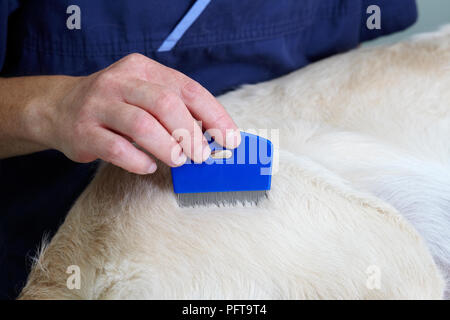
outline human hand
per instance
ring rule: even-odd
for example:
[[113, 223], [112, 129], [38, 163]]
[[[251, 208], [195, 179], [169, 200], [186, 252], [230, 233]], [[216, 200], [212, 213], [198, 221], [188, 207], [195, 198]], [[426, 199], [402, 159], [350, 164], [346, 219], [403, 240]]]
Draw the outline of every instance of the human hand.
[[[41, 125], [34, 131], [39, 143], [61, 151], [72, 160], [79, 162], [89, 162], [99, 158], [135, 173], [142, 174], [153, 173], [156, 169], [156, 162], [148, 153], [171, 166], [180, 166], [190, 157], [194, 162], [201, 162], [207, 159], [211, 151], [200, 127], [196, 120], [201, 121], [203, 126], [208, 130], [218, 143], [229, 148], [236, 148], [240, 142], [240, 134], [235, 124], [223, 107], [209, 92], [198, 83], [181, 73], [139, 54], [132, 54], [127, 56], [105, 69], [86, 77], [70, 77], [66, 84], [61, 84], [55, 103], [43, 103], [40, 112]], [[134, 142], [149, 153], [141, 151], [131, 143]]]

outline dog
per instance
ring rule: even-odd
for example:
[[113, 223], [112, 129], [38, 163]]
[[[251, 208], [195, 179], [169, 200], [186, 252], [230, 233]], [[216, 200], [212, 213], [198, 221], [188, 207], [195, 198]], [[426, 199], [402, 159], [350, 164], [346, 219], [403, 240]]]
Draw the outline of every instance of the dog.
[[77, 201], [54, 237], [40, 248], [20, 299], [434, 299], [449, 298], [450, 250], [450, 25], [439, 30], [390, 46], [364, 47], [317, 62], [278, 79], [243, 87], [218, 98], [241, 128], [272, 140], [275, 147], [274, 172], [268, 198], [255, 205], [218, 206], [179, 208], [173, 193], [169, 169], [161, 164], [156, 174], [145, 176], [134, 175], [108, 164], [102, 165], [94, 179]]

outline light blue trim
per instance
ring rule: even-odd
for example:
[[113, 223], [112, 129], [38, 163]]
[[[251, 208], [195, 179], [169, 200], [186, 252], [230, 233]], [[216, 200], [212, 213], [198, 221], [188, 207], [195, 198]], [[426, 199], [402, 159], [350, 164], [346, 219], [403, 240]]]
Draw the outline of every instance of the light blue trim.
[[197, 0], [182, 19], [164, 41], [157, 51], [162, 52], [170, 51], [174, 47], [184, 34], [187, 30], [196, 20], [199, 16], [205, 9], [207, 5], [212, 1], [210, 0]]

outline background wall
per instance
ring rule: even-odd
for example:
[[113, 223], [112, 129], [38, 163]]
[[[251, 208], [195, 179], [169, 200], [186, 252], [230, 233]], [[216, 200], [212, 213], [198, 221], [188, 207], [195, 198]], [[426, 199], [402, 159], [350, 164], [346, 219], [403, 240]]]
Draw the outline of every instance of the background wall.
[[[418, 8], [418, 20], [413, 26], [404, 31], [388, 36], [376, 39], [376, 40], [368, 42], [364, 45], [369, 45], [390, 44], [409, 37], [413, 34], [436, 30], [440, 26], [444, 24], [450, 24], [450, 0], [416, 0]], [[400, 0], [391, 0], [395, 2]]]

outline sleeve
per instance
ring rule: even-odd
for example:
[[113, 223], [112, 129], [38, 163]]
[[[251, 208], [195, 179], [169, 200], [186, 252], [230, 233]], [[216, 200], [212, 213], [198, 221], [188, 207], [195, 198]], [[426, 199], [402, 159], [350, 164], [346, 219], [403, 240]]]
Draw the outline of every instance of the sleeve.
[[[404, 30], [416, 22], [418, 14], [415, 0], [403, 0], [399, 1], [385, 0], [363, 0], [362, 15], [363, 19], [362, 20], [360, 34], [360, 40], [363, 41], [370, 40], [385, 35]], [[380, 8], [381, 20], [381, 29], [368, 29], [366, 25], [367, 18], [371, 15], [366, 12], [369, 5], [376, 5]]]
[[0, 70], [2, 69], [6, 53], [6, 48], [7, 28], [7, 22], [9, 13], [8, 4], [9, 0], [0, 0]]
[[4, 63], [7, 49], [7, 45], [8, 23], [8, 19], [10, 15], [14, 10], [18, 8], [18, 0], [0, 0], [0, 73], [3, 68]]

